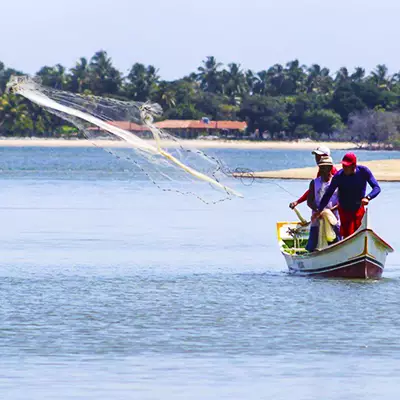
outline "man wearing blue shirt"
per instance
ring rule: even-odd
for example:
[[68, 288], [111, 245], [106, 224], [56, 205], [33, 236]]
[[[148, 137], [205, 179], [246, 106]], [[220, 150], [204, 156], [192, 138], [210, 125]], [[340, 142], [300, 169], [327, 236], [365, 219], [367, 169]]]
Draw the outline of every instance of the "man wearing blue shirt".
[[[381, 191], [380, 186], [371, 172], [368, 168], [357, 164], [357, 159], [355, 153], [347, 153], [342, 160], [342, 165], [343, 169], [338, 172], [333, 178], [329, 187], [321, 200], [319, 207], [319, 213], [325, 208], [336, 189], [338, 189], [339, 205], [338, 211], [339, 211], [341, 226], [341, 236], [344, 238], [349, 236], [355, 232], [360, 226], [365, 212], [364, 206], [368, 205], [369, 201], [378, 196]], [[366, 189], [367, 183], [371, 186], [372, 190], [367, 196]], [[321, 215], [317, 214], [317, 218]]]

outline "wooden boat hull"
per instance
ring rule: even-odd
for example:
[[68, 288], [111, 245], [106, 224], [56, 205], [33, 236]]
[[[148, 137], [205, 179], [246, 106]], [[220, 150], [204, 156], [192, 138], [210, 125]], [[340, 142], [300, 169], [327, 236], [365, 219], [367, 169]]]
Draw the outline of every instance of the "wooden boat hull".
[[313, 269], [305, 270], [289, 267], [289, 272], [294, 274], [318, 276], [322, 277], [333, 278], [365, 279], [381, 279], [385, 265], [378, 263], [374, 260], [367, 257], [362, 257], [359, 259], [338, 265], [330, 266], [319, 269]]
[[[312, 276], [345, 278], [358, 279], [379, 279], [382, 275], [386, 261], [387, 255], [393, 251], [392, 247], [376, 234], [373, 230], [368, 227], [367, 220], [367, 216], [365, 216], [362, 225], [357, 232], [344, 240], [320, 250], [311, 253], [297, 254], [291, 254], [288, 250], [281, 248], [282, 253], [285, 258], [290, 273], [294, 274]], [[278, 238], [282, 241], [282, 237], [286, 226], [293, 226], [293, 223], [278, 223]]]

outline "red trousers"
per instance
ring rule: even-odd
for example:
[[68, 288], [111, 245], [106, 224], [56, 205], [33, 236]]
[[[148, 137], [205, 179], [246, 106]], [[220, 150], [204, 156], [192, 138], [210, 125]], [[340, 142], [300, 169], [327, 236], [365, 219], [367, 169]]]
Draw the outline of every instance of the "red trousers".
[[363, 217], [365, 213], [365, 209], [362, 205], [358, 210], [354, 211], [345, 210], [340, 207], [338, 209], [339, 213], [341, 226], [339, 231], [343, 239], [351, 235], [360, 227]]

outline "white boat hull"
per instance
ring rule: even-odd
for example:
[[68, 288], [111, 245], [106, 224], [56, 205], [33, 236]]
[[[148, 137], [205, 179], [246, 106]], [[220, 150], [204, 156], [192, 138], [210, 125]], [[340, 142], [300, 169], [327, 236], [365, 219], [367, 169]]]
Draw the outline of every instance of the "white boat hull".
[[[368, 279], [379, 279], [382, 275], [387, 255], [394, 250], [371, 229], [367, 225], [367, 213], [360, 228], [351, 236], [339, 242], [325, 248], [321, 250], [310, 253], [298, 254], [292, 254], [281, 246], [282, 253], [285, 258], [290, 273], [305, 275], [309, 275], [329, 277], [334, 277]], [[285, 229], [285, 225], [281, 225], [281, 229]]]

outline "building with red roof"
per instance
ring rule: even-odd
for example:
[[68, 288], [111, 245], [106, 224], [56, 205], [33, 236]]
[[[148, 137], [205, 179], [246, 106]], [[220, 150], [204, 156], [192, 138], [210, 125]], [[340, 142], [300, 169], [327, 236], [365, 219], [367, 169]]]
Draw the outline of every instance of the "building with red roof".
[[[199, 136], [216, 135], [225, 137], [229, 135], [236, 136], [240, 133], [243, 133], [247, 127], [246, 122], [238, 121], [209, 121], [209, 122], [202, 120], [165, 120], [153, 124], [158, 128], [167, 130], [172, 134], [184, 138], [196, 138]], [[146, 126], [127, 121], [109, 121], [110, 124], [124, 130], [132, 132], [140, 136], [150, 136], [151, 134]], [[101, 131], [101, 129], [95, 127], [90, 130], [97, 130]]]

